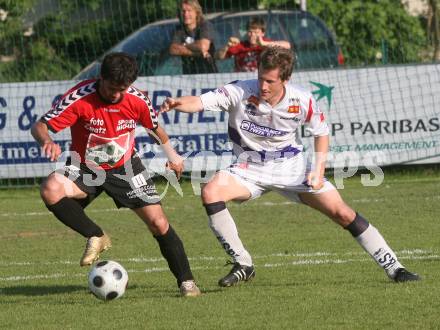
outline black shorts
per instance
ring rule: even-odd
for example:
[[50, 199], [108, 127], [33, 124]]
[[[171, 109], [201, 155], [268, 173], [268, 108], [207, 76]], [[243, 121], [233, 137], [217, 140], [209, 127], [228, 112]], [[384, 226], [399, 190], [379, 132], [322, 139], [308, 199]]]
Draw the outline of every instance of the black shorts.
[[112, 198], [118, 208], [125, 207], [132, 209], [139, 208], [149, 205], [160, 204], [160, 197], [157, 192], [155, 185], [148, 172], [137, 154], [135, 154], [123, 166], [109, 170], [105, 170], [94, 168], [90, 168], [83, 164], [73, 164], [69, 158], [63, 168], [56, 170], [57, 173], [60, 173], [72, 181], [83, 191], [88, 194], [87, 198], [79, 200], [83, 208], [104, 191]]

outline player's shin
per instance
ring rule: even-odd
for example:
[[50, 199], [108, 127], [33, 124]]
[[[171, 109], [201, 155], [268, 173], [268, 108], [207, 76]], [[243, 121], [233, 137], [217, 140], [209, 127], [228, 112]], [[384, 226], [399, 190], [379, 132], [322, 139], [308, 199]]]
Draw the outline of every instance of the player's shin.
[[403, 267], [398, 260], [393, 250], [388, 245], [378, 230], [360, 215], [356, 212], [356, 217], [352, 223], [345, 228], [349, 231], [356, 240], [363, 248], [376, 262], [381, 267], [382, 267], [390, 278], [394, 278], [396, 270]]
[[100, 237], [104, 235], [102, 229], [98, 226], [86, 215], [82, 206], [75, 200], [71, 198], [64, 197], [56, 203], [51, 205], [45, 205], [56, 217], [60, 221], [83, 236], [89, 238], [95, 236]]
[[171, 271], [177, 280], [177, 284], [180, 288], [181, 283], [185, 281], [193, 280], [194, 279], [192, 274], [187, 256], [185, 252], [183, 244], [178, 235], [170, 225], [168, 231], [164, 235], [158, 236], [154, 236], [158, 243], [160, 248], [161, 253], [166, 260], [168, 264]]
[[204, 204], [207, 213], [209, 218], [209, 225], [211, 229], [228, 255], [232, 256], [233, 261], [245, 266], [252, 266], [252, 259], [250, 255], [243, 245], [239, 237], [235, 223], [226, 206], [225, 202], [220, 201], [214, 203]]

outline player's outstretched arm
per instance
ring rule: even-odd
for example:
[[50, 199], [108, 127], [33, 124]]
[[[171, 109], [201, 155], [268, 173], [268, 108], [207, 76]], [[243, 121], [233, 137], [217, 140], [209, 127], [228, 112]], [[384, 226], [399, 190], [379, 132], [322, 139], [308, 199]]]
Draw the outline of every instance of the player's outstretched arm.
[[216, 53], [216, 58], [219, 59], [225, 59], [226, 57], [227, 52], [229, 49], [230, 48], [235, 46], [239, 44], [240, 42], [240, 40], [238, 38], [234, 37], [231, 36], [229, 39], [227, 44]]
[[203, 105], [201, 100], [199, 96], [184, 96], [179, 98], [173, 99], [175, 98], [167, 98], [160, 107], [160, 113], [168, 112], [173, 109], [182, 112], [190, 113], [199, 112], [203, 110]]
[[41, 147], [43, 155], [47, 156], [51, 161], [56, 161], [61, 153], [61, 149], [59, 145], [54, 142], [51, 138], [48, 131], [48, 127], [46, 123], [40, 121], [36, 121], [38, 122], [34, 123], [31, 129], [31, 133], [34, 138]]
[[161, 126], [157, 126], [154, 130], [147, 132], [158, 144], [160, 144], [166, 155], [168, 159], [166, 166], [171, 170], [175, 172], [177, 179], [179, 179], [184, 169], [184, 160], [175, 150], [169, 141], [169, 137], [165, 130]]
[[288, 49], [291, 49], [291, 45], [288, 41], [282, 40], [275, 40], [269, 41], [265, 40], [261, 37], [260, 36], [257, 40], [257, 42], [260, 46], [267, 47], [271, 47], [276, 46]]

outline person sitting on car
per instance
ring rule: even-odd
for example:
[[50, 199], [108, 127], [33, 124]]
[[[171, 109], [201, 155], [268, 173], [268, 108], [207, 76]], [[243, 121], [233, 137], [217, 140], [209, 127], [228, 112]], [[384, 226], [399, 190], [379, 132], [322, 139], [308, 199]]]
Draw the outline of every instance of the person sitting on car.
[[170, 55], [182, 56], [182, 64], [183, 74], [214, 73], [218, 72], [214, 57], [215, 53], [214, 42], [214, 28], [212, 24], [204, 19], [202, 9], [198, 0], [183, 0], [180, 2], [179, 17], [181, 25], [175, 32], [169, 50]]
[[240, 40], [239, 38], [231, 36], [228, 41], [227, 45], [218, 51], [216, 54], [216, 59], [224, 59], [234, 57], [235, 65], [235, 72], [243, 72], [256, 71], [258, 67], [259, 56], [265, 47], [272, 46], [279, 46], [288, 49], [292, 48], [289, 42], [284, 40], [274, 41], [265, 37], [266, 23], [261, 17], [254, 17], [249, 20], [247, 24], [247, 40]]

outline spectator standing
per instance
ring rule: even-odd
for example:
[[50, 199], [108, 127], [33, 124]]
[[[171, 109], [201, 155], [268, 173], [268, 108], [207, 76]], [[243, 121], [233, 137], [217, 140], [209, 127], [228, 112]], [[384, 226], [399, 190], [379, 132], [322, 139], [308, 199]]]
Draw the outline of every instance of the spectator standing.
[[212, 24], [204, 19], [202, 8], [197, 0], [181, 0], [179, 8], [179, 18], [181, 25], [176, 31], [169, 49], [171, 55], [181, 56], [182, 60], [182, 64], [183, 74], [217, 73], [218, 72], [214, 57], [215, 56], [214, 37], [214, 29]]

